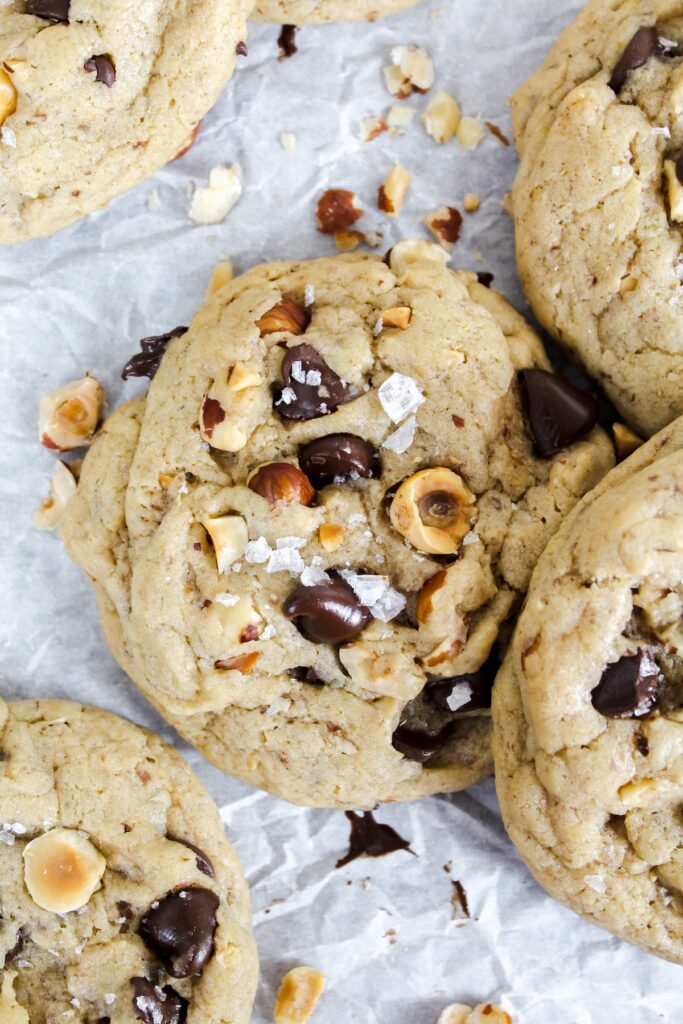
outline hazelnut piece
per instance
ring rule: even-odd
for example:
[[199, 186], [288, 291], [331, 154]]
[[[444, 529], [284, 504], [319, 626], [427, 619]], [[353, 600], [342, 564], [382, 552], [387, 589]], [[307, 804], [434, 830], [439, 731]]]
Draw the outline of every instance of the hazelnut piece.
[[434, 243], [417, 239], [407, 239], [398, 243], [390, 250], [389, 263], [391, 270], [398, 276], [404, 276], [412, 265], [425, 261], [430, 261], [445, 266], [449, 259], [448, 253], [440, 246]]
[[378, 208], [390, 216], [395, 216], [401, 212], [409, 186], [412, 180], [412, 176], [402, 165], [398, 164], [392, 168], [378, 192]]
[[217, 263], [213, 271], [205, 295], [205, 301], [218, 291], [233, 280], [233, 268], [232, 261], [228, 258]]
[[82, 379], [68, 384], [53, 391], [41, 399], [39, 413], [39, 433], [41, 443], [47, 448], [58, 451], [65, 451], [89, 445], [92, 440], [103, 409], [105, 396], [103, 386], [94, 378], [88, 375]]
[[215, 551], [218, 572], [223, 573], [234, 562], [244, 554], [248, 540], [248, 531], [246, 521], [239, 515], [228, 515], [222, 517], [201, 519], [200, 521], [209, 535]]
[[284, 462], [269, 462], [263, 464], [250, 473], [247, 479], [247, 486], [272, 504], [281, 501], [309, 506], [313, 504], [316, 494], [309, 480], [300, 469], [292, 464]]
[[323, 523], [319, 529], [319, 542], [324, 551], [331, 552], [337, 550], [342, 544], [345, 532], [344, 527], [340, 525]]
[[244, 675], [250, 675], [260, 657], [260, 652], [256, 651], [252, 651], [226, 660], [217, 661], [214, 666], [215, 669], [225, 671], [237, 671]]
[[381, 315], [381, 319], [383, 328], [397, 328], [404, 331], [409, 325], [412, 318], [412, 309], [407, 306], [395, 306], [384, 310]]
[[355, 193], [349, 190], [332, 188], [325, 191], [318, 201], [316, 215], [319, 230], [323, 233], [330, 234], [348, 229], [363, 216], [364, 211]]
[[463, 217], [457, 208], [445, 206], [425, 217], [425, 223], [433, 235], [446, 249], [451, 250], [460, 237]]
[[303, 334], [306, 330], [310, 321], [307, 311], [291, 299], [284, 298], [263, 314], [256, 323], [262, 337], [275, 333], [289, 333], [297, 336]]
[[457, 551], [462, 540], [469, 531], [474, 509], [475, 497], [457, 474], [447, 468], [438, 467], [421, 471], [405, 480], [397, 490], [390, 508], [390, 519], [394, 528], [418, 550], [428, 554], [451, 555]]
[[10, 116], [16, 111], [17, 101], [17, 91], [9, 74], [4, 68], [0, 67], [0, 126]]
[[274, 1013], [275, 1024], [305, 1024], [312, 1014], [324, 989], [325, 983], [325, 975], [316, 969], [308, 966], [300, 966], [292, 969], [286, 973], [282, 979], [277, 995]]
[[264, 623], [262, 618], [248, 597], [241, 597], [237, 602], [229, 606], [221, 604], [220, 599], [216, 602], [219, 607], [219, 615], [222, 628], [222, 639], [229, 644], [238, 644], [251, 642], [259, 639]]
[[50, 483], [50, 494], [41, 504], [34, 517], [34, 526], [39, 529], [48, 530], [56, 528], [59, 523], [68, 502], [75, 495], [77, 487], [76, 479], [68, 465], [60, 461], [56, 465]]
[[106, 868], [105, 859], [83, 832], [66, 828], [55, 828], [29, 842], [23, 852], [25, 884], [34, 902], [43, 909], [55, 913], [67, 913], [85, 906], [98, 887]]
[[683, 172], [683, 161], [668, 160], [664, 161], [664, 174], [667, 186], [669, 205], [669, 215], [672, 222], [677, 223], [683, 222], [683, 186], [679, 172]]
[[263, 378], [257, 367], [254, 363], [249, 362], [237, 361], [230, 374], [227, 386], [230, 391], [239, 392], [250, 388], [257, 387], [263, 383]]
[[643, 440], [626, 426], [617, 422], [612, 425], [613, 441], [616, 455], [619, 463], [627, 458], [643, 445]]
[[490, 1004], [480, 1004], [474, 1008], [461, 1004], [453, 1004], [445, 1009], [439, 1017], [437, 1024], [512, 1024], [512, 1019], [501, 1006]]
[[440, 90], [431, 100], [422, 118], [427, 132], [437, 143], [442, 144], [450, 140], [456, 132], [460, 119], [460, 111], [457, 101], [449, 94]]
[[226, 419], [226, 411], [221, 402], [210, 393], [205, 396], [199, 417], [200, 433], [202, 439], [218, 450], [233, 453], [240, 451], [245, 447], [248, 439], [246, 433], [231, 420]]

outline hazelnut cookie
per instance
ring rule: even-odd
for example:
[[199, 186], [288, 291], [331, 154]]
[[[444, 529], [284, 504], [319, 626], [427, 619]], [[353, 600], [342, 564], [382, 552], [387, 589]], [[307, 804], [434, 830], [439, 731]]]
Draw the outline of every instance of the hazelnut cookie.
[[217, 292], [186, 331], [146, 341], [125, 372], [156, 372], [147, 396], [133, 400], [108, 419], [87, 455], [76, 495], [66, 507], [62, 532], [68, 551], [94, 582], [107, 640], [122, 666], [177, 730], [221, 768], [298, 804], [360, 808], [465, 787], [490, 772], [489, 705], [500, 631], [517, 611], [536, 560], [568, 511], [613, 465], [612, 445], [598, 427], [595, 400], [551, 373], [540, 341], [520, 315], [472, 274], [448, 270], [445, 251], [427, 242], [399, 242], [388, 258], [353, 255], [256, 267]]
[[355, 0], [258, 0], [250, 16], [253, 20], [301, 26], [307, 24], [346, 21], [374, 21], [391, 15], [416, 5], [420, 0]]

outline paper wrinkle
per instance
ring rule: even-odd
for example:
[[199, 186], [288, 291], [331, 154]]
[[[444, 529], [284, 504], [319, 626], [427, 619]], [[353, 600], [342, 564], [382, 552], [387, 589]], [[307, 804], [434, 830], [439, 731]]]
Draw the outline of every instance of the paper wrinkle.
[[[418, 42], [435, 61], [435, 86], [455, 96], [464, 115], [492, 120], [511, 139], [507, 97], [541, 61], [558, 32], [581, 8], [580, 0], [532, 4], [525, 0], [442, 0], [372, 24], [310, 27], [297, 33], [298, 54], [278, 62], [277, 26], [250, 26], [248, 59], [238, 59], [239, 69], [188, 154], [104, 210], [48, 239], [0, 250], [0, 383], [2, 391], [0, 462], [0, 690], [7, 698], [56, 697], [100, 705], [157, 730], [181, 749], [217, 801], [250, 881], [262, 967], [254, 1024], [270, 1023], [276, 990], [284, 970], [304, 962], [326, 971], [329, 981], [311, 1024], [433, 1024], [450, 1002], [503, 1001], [515, 1024], [659, 1024], [680, 1021], [680, 970], [621, 942], [560, 907], [539, 889], [504, 835], [491, 780], [463, 794], [380, 808], [375, 815], [410, 841], [417, 857], [401, 851], [379, 860], [358, 860], [337, 871], [333, 865], [348, 849], [349, 823], [341, 812], [297, 809], [224, 776], [180, 741], [115, 665], [104, 644], [89, 583], [65, 556], [57, 537], [32, 528], [33, 511], [47, 492], [55, 458], [37, 444], [37, 411], [41, 395], [89, 371], [105, 384], [110, 409], [145, 389], [145, 381], [122, 382], [119, 372], [142, 338], [188, 323], [201, 303], [215, 263], [229, 255], [238, 273], [261, 261], [334, 254], [334, 243], [315, 229], [315, 203], [327, 186], [355, 190], [366, 211], [359, 230], [381, 229], [380, 254], [402, 237], [430, 237], [420, 219], [445, 204], [462, 208], [468, 191], [481, 196], [481, 210], [465, 217], [450, 265], [495, 273], [495, 286], [526, 313], [515, 268], [512, 224], [499, 205], [512, 182], [517, 157], [488, 133], [478, 150], [468, 153], [454, 139], [441, 147], [427, 137], [420, 118], [431, 94], [403, 101], [417, 112], [404, 135], [361, 142], [361, 121], [398, 103], [385, 89], [382, 73], [392, 46]], [[187, 214], [193, 186], [205, 184], [213, 166], [240, 164], [244, 188], [239, 202], [220, 225], [193, 225]], [[401, 216], [390, 220], [376, 210], [377, 189], [394, 163], [401, 162], [414, 176]], [[472, 920], [451, 920], [451, 878], [463, 883]], [[285, 130], [297, 136], [294, 152], [285, 152], [278, 137]]]

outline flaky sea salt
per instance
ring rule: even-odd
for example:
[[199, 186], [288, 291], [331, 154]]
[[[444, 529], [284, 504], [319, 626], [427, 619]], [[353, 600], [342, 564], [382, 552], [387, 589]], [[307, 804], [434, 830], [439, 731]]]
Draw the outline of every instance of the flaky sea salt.
[[394, 452], [398, 454], [403, 454], [409, 449], [413, 442], [416, 428], [416, 419], [414, 415], [408, 418], [399, 428], [386, 438], [382, 445], [383, 448]]
[[278, 550], [289, 549], [299, 549], [305, 546], [306, 542], [306, 538], [295, 536], [285, 536], [277, 539], [276, 544]]
[[275, 404], [276, 405], [284, 404], [288, 405], [295, 401], [297, 397], [295, 392], [292, 388], [286, 387], [282, 390], [280, 397]]
[[267, 573], [272, 573], [288, 571], [295, 576], [299, 576], [305, 568], [305, 564], [301, 556], [296, 548], [288, 548], [284, 547], [272, 552], [270, 556], [266, 569]]
[[309, 283], [305, 285], [304, 294], [304, 303], [307, 308], [313, 305], [315, 301], [315, 288], [313, 284]]
[[261, 536], [257, 540], [248, 542], [246, 546], [244, 555], [246, 563], [253, 564], [258, 564], [265, 563], [270, 557], [272, 550], [265, 538]]
[[462, 541], [462, 545], [470, 545], [474, 543], [478, 542], [479, 538], [477, 534], [473, 531], [469, 531], [465, 536]]
[[216, 595], [214, 600], [218, 603], [226, 607], [231, 607], [235, 605], [239, 602], [240, 596], [224, 592]]
[[449, 709], [454, 712], [457, 711], [471, 700], [473, 692], [472, 687], [467, 683], [463, 682], [454, 685], [452, 690], [446, 700]]
[[302, 360], [297, 360], [292, 363], [290, 372], [293, 379], [297, 382], [302, 384], [306, 382], [306, 372], [303, 368]]
[[316, 566], [306, 566], [301, 574], [300, 581], [303, 586], [313, 586], [330, 580], [329, 575], [323, 570]]
[[375, 323], [373, 330], [373, 336], [378, 337], [382, 333], [384, 325], [383, 323], [383, 319], [380, 317]]
[[0, 130], [0, 136], [4, 144], [11, 148], [16, 148], [17, 143], [16, 140], [16, 135], [14, 131], [11, 127], [4, 125]]
[[604, 878], [599, 875], [586, 875], [584, 878], [584, 882], [587, 886], [600, 895], [605, 895], [606, 891], [606, 884]]
[[406, 605], [406, 597], [390, 586], [388, 586], [378, 601], [374, 603], [370, 610], [374, 618], [386, 623], [392, 620], [403, 611]]
[[358, 574], [349, 570], [342, 570], [341, 575], [351, 587], [361, 603], [368, 608], [374, 618], [384, 622], [389, 622], [401, 612], [406, 604], [406, 598], [392, 587], [389, 583], [387, 577], [370, 574]]
[[378, 397], [385, 412], [393, 422], [397, 424], [416, 411], [425, 400], [415, 380], [411, 377], [398, 373], [394, 373], [378, 388]]
[[[322, 375], [320, 370], [308, 370], [305, 375], [305, 383], [310, 386], [317, 387], [322, 384]], [[328, 395], [322, 395], [322, 397], [328, 397]]]

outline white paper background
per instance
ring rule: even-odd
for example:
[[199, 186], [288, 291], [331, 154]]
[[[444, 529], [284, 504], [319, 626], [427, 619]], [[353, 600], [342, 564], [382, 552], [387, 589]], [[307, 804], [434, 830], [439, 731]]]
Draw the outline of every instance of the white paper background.
[[[402, 161], [416, 176], [403, 215], [394, 225], [370, 211], [367, 227], [382, 226], [385, 245], [420, 231], [419, 218], [445, 203], [459, 205], [468, 190], [482, 195], [482, 210], [467, 220], [453, 263], [496, 273], [496, 286], [520, 308], [524, 308], [513, 260], [512, 225], [499, 206], [514, 173], [515, 154], [490, 137], [475, 153], [432, 143], [417, 119], [404, 138], [360, 142], [360, 120], [389, 106], [380, 71], [395, 43], [420, 42], [436, 60], [437, 86], [455, 94], [465, 113], [486, 116], [510, 134], [506, 98], [541, 59], [557, 34], [582, 5], [564, 0], [443, 0], [434, 19], [432, 2], [375, 25], [326, 26], [300, 31], [298, 55], [279, 63], [274, 26], [252, 26], [248, 55], [188, 155], [103, 211], [53, 237], [0, 251], [0, 513], [2, 526], [0, 612], [0, 687], [5, 697], [51, 696], [98, 704], [152, 727], [178, 742], [115, 665], [102, 640], [88, 583], [63, 555], [58, 539], [32, 529], [32, 512], [46, 489], [54, 458], [36, 444], [37, 405], [41, 394], [90, 370], [106, 385], [111, 408], [143, 385], [121, 382], [119, 371], [142, 337], [190, 322], [216, 260], [230, 254], [239, 272], [262, 260], [330, 254], [333, 244], [315, 230], [313, 211], [318, 196], [328, 185], [353, 188], [372, 212], [377, 188], [394, 161]], [[539, 890], [505, 838], [490, 781], [462, 795], [379, 809], [378, 816], [412, 841], [417, 858], [401, 852], [381, 860], [360, 860], [337, 872], [333, 864], [347, 851], [348, 823], [342, 813], [296, 809], [221, 775], [194, 752], [179, 744], [220, 806], [251, 883], [262, 969], [254, 1024], [271, 1021], [274, 996], [282, 971], [302, 961], [327, 972], [328, 987], [314, 1017], [316, 1024], [433, 1024], [443, 1006], [454, 1000], [474, 1003], [502, 998], [517, 1024], [649, 1024], [683, 1019], [681, 970], [637, 951], [567, 912]], [[187, 217], [189, 183], [205, 183], [212, 166], [235, 161], [244, 168], [244, 196], [223, 224], [210, 228], [193, 225]], [[469, 897], [472, 921], [451, 921], [449, 860]], [[296, 152], [285, 153], [277, 140], [282, 130], [296, 133]], [[147, 200], [156, 191], [161, 205], [150, 211]], [[408, 101], [422, 111], [428, 97]]]

